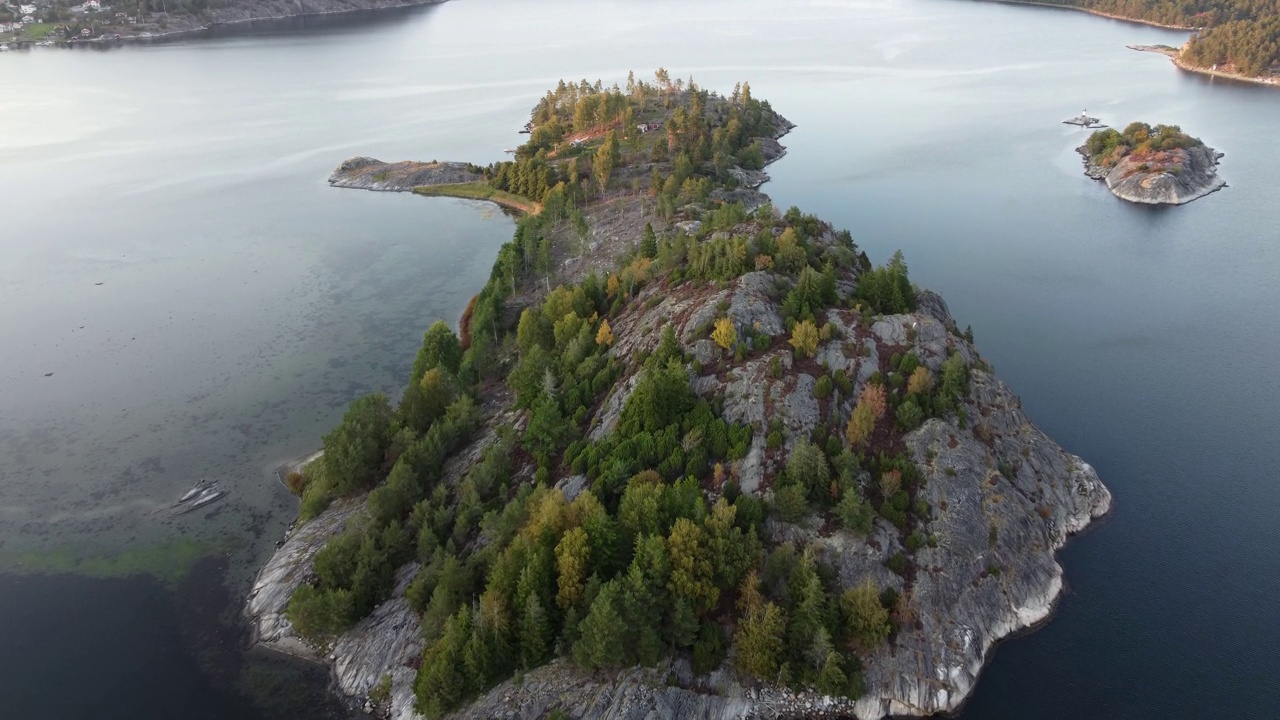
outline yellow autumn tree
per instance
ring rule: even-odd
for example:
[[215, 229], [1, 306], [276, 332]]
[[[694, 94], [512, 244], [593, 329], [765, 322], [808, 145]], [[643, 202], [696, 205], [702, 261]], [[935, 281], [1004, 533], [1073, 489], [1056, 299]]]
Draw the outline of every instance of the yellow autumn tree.
[[800, 356], [811, 357], [815, 354], [819, 340], [819, 332], [813, 321], [806, 320], [796, 324], [794, 328], [789, 342]]
[[736, 344], [737, 334], [732, 319], [725, 317], [716, 321], [711, 337], [715, 343], [722, 348], [727, 350], [731, 348]]
[[885, 414], [887, 407], [887, 397], [885, 389], [882, 385], [872, 383], [865, 386], [859, 400], [859, 403], [866, 403], [872, 409], [873, 417], [877, 420]]
[[615, 339], [608, 320], [604, 319], [601, 323], [597, 332], [596, 339], [597, 345], [611, 346]]
[[875, 418], [872, 408], [867, 404], [859, 401], [854, 408], [851, 418], [846, 428], [846, 438], [850, 446], [855, 448], [864, 444], [870, 437], [875, 427]]
[[926, 367], [920, 366], [913, 372], [908, 381], [908, 392], [911, 394], [926, 395], [932, 390], [933, 384], [932, 375]]
[[558, 574], [558, 590], [556, 601], [560, 607], [566, 609], [576, 604], [583, 595], [589, 556], [589, 547], [586, 531], [580, 527], [575, 527], [564, 534], [555, 549]]

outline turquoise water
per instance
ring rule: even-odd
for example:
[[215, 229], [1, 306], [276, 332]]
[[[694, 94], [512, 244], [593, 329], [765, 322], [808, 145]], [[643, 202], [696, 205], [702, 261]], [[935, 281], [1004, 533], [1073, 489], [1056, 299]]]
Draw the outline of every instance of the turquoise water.
[[[0, 61], [0, 338], [0, 554], [95, 556], [192, 540], [230, 555], [225, 583], [236, 595], [292, 517], [295, 503], [270, 477], [278, 462], [314, 448], [350, 398], [370, 390], [397, 391], [422, 331], [436, 316], [452, 320], [484, 281], [497, 248], [512, 232], [508, 217], [477, 203], [328, 189], [324, 179], [343, 158], [496, 160], [514, 144], [532, 103], [561, 77], [625, 82], [628, 69], [647, 75], [658, 66], [723, 91], [742, 79], [797, 125], [766, 189], [780, 206], [796, 204], [847, 228], [876, 261], [902, 247], [916, 282], [940, 291], [1037, 422], [1063, 445], [1095, 465], [1117, 498], [1114, 513], [1062, 553], [1070, 588], [1053, 623], [1000, 647], [964, 718], [1269, 718], [1280, 689], [1274, 599], [1280, 591], [1274, 450], [1280, 442], [1280, 206], [1280, 144], [1274, 143], [1280, 93], [1180, 74], [1164, 57], [1127, 51], [1124, 44], [1180, 43], [1181, 34], [1060, 11], [948, 0], [677, 2], [463, 0], [378, 20], [313, 23], [309, 28], [102, 52], [13, 52]], [[1115, 126], [1137, 119], [1177, 123], [1226, 154], [1221, 171], [1232, 187], [1183, 208], [1157, 210], [1126, 205], [1083, 176], [1074, 149], [1085, 133], [1059, 122], [1084, 107]], [[176, 518], [147, 512], [179, 496], [199, 475], [221, 479], [233, 493], [210, 511]], [[30, 579], [0, 581], [3, 602], [53, 626], [63, 617]], [[0, 673], [75, 673], [64, 658], [0, 653]], [[139, 692], [119, 701], [132, 717], [156, 717], [139, 676]], [[136, 639], [157, 647], [201, 647], [176, 631]], [[128, 662], [120, 641], [93, 645], [98, 664]], [[21, 705], [33, 692], [7, 682], [0, 691]], [[121, 598], [107, 583], [91, 593]]]

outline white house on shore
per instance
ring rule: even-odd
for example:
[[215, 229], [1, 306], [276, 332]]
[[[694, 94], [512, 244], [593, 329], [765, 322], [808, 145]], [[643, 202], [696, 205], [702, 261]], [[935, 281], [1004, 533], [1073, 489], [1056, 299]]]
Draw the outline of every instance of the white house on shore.
[[29, 5], [19, 5], [19, 10], [20, 14], [25, 15], [34, 15], [37, 11], [37, 7], [33, 4]]

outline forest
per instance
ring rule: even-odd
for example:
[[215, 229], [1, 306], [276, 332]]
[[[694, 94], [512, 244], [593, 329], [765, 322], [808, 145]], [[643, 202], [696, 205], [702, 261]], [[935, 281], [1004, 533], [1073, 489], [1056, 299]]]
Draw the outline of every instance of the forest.
[[[419, 563], [406, 594], [428, 640], [416, 681], [417, 707], [429, 717], [438, 718], [503, 680], [561, 656], [586, 672], [656, 663], [682, 656], [701, 674], [719, 668], [729, 656], [743, 677], [855, 699], [862, 693], [862, 658], [891, 639], [900, 617], [898, 592], [869, 580], [847, 589], [805, 545], [766, 542], [766, 519], [793, 522], [814, 513], [832, 527], [865, 537], [879, 515], [898, 530], [909, 552], [937, 541], [921, 530], [934, 510], [915, 493], [923, 482], [900, 437], [930, 417], [956, 417], [968, 392], [968, 366], [956, 354], [934, 374], [911, 353], [897, 354], [865, 384], [849, 419], [833, 417], [790, 446], [767, 501], [741, 491], [725, 467], [744, 457], [756, 432], [767, 433], [767, 447], [780, 449], [784, 430], [736, 424], [722, 417], [723, 396], [699, 396], [691, 384], [699, 363], [667, 325], [652, 350], [632, 357], [613, 352], [616, 324], [646, 287], [694, 290], [766, 269], [777, 279], [786, 332], [773, 336], [717, 318], [700, 331], [736, 361], [781, 347], [816, 369], [815, 398], [853, 390], [851, 377], [816, 367], [817, 344], [838, 332], [820, 319], [833, 306], [855, 314], [866, 328], [878, 315], [910, 312], [917, 299], [902, 255], [874, 269], [849, 236], [804, 213], [709, 199], [712, 189], [733, 186], [728, 168], [753, 161], [772, 114], [743, 84], [725, 99], [659, 74], [656, 86], [631, 80], [626, 90], [563, 84], [537, 105], [532, 136], [515, 161], [486, 169], [491, 182], [543, 201], [544, 212], [522, 218], [466, 319], [461, 337], [440, 321], [427, 330], [399, 403], [377, 394], [354, 400], [339, 426], [324, 438], [324, 455], [288, 481], [302, 497], [301, 520], [315, 516], [336, 498], [368, 493], [368, 510], [317, 553], [312, 581], [297, 588], [287, 612], [298, 634], [322, 646], [391, 596], [398, 567]], [[505, 311], [523, 289], [540, 285], [552, 269], [553, 237], [582, 217], [577, 207], [611, 191], [614, 172], [625, 169], [659, 218], [695, 204], [705, 208], [695, 235], [645, 226], [639, 243], [608, 272], [554, 287], [512, 317]], [[611, 390], [628, 376], [634, 384], [610, 433], [593, 437], [588, 426]], [[634, 134], [638, 115], [653, 117], [656, 107], [665, 131], [643, 141]], [[487, 447], [460, 472], [449, 472], [460, 451], [479, 438]], [[899, 552], [885, 565], [904, 577], [914, 572], [911, 555]], [[568, 494], [552, 484], [570, 475], [584, 478], [582, 489]], [[587, 132], [595, 147], [569, 147], [567, 137]], [[496, 416], [482, 409], [500, 396], [510, 411]], [[857, 277], [852, 293], [837, 285]], [[784, 372], [775, 354], [769, 372]]]
[[1133, 122], [1120, 132], [1112, 128], [1095, 131], [1086, 142], [1085, 147], [1093, 163], [1108, 168], [1113, 167], [1122, 159], [1130, 155], [1147, 156], [1157, 153], [1203, 145], [1202, 141], [1186, 134], [1176, 125], [1158, 125], [1154, 127], [1142, 122]]

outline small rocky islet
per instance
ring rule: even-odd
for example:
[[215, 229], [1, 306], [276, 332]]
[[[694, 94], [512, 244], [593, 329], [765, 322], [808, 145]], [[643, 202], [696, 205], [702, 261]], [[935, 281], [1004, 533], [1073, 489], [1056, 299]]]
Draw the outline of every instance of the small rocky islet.
[[531, 138], [511, 162], [481, 167], [453, 163], [387, 164], [361, 157], [344, 163], [330, 180], [335, 186], [410, 191], [419, 183], [474, 199], [477, 183], [532, 203], [455, 335], [441, 322], [428, 331], [403, 400], [394, 408], [380, 395], [357, 400], [318, 458], [290, 474], [289, 486], [302, 494], [302, 517], [254, 582], [246, 609], [259, 644], [330, 664], [337, 689], [371, 713], [393, 718], [774, 718], [924, 716], [955, 711], [966, 700], [997, 641], [1048, 619], [1065, 583], [1054, 551], [1110, 508], [1111, 496], [1093, 468], [1035, 427], [936, 294], [911, 286], [902, 257], [875, 268], [848, 234], [796, 209], [779, 213], [758, 188], [792, 125], [742, 86], [724, 97], [659, 74], [656, 83], [628, 82], [626, 90], [563, 83], [533, 111]]
[[1223, 154], [1208, 147], [1200, 140], [1184, 133], [1176, 125], [1158, 125], [1154, 127], [1142, 122], [1133, 122], [1122, 131], [1109, 128], [1096, 131], [1077, 150], [1083, 158], [1086, 176], [1104, 182], [1117, 197], [1133, 203], [1153, 205], [1181, 205], [1206, 196], [1226, 186], [1226, 182], [1216, 172]]

